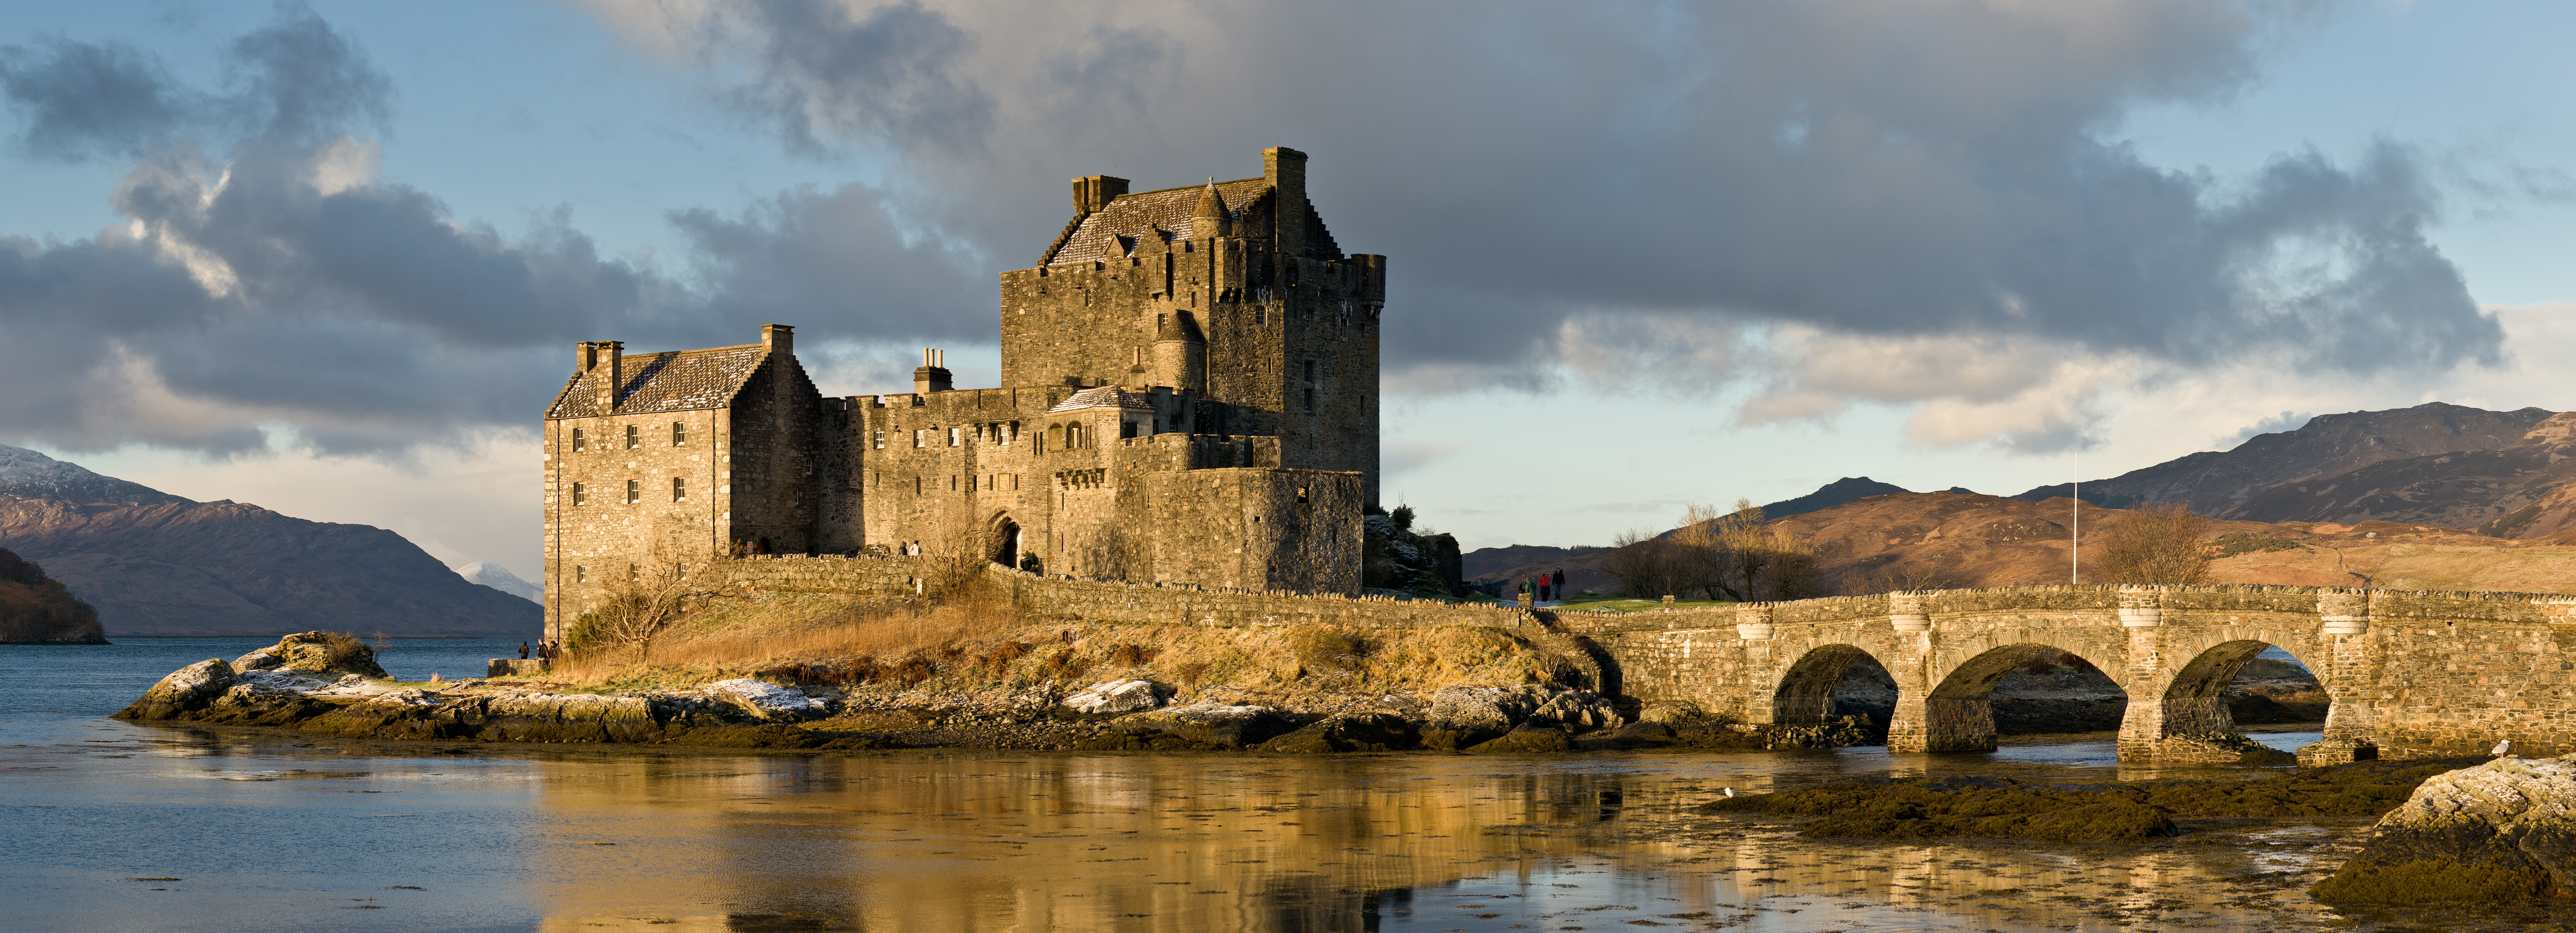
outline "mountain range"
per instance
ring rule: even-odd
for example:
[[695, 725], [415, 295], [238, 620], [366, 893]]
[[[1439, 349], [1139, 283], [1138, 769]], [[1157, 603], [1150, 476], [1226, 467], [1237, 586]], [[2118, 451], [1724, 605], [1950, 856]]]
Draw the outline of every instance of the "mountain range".
[[459, 635], [522, 638], [538, 632], [542, 609], [528, 599], [469, 581], [393, 531], [371, 526], [315, 522], [232, 501], [195, 502], [20, 448], [0, 446], [0, 546], [39, 566], [96, 610], [108, 636], [267, 634], [323, 629], [386, 635]]
[[[2213, 572], [2219, 581], [2347, 585], [2366, 577], [2380, 586], [2576, 591], [2576, 576], [2561, 563], [2576, 554], [2576, 415], [2531, 408], [2502, 412], [2430, 402], [2413, 408], [2316, 416], [2295, 430], [2257, 435], [2226, 451], [2197, 453], [2081, 486], [2085, 527], [2105, 531], [2144, 502], [2183, 502], [2220, 521], [2211, 532], [2235, 542], [2261, 541], [2222, 557]], [[2008, 498], [1966, 492], [1919, 493], [1861, 477], [1842, 479], [1809, 495], [1765, 506], [1766, 520], [1792, 528], [1816, 544], [1828, 577], [1902, 566], [1961, 587], [2067, 580], [2072, 499], [2069, 485], [2045, 486]], [[1563, 567], [1576, 587], [1608, 592], [1617, 584], [1598, 568], [1606, 550], [1518, 545], [1472, 551], [1461, 557], [1464, 576], [1513, 579]]]

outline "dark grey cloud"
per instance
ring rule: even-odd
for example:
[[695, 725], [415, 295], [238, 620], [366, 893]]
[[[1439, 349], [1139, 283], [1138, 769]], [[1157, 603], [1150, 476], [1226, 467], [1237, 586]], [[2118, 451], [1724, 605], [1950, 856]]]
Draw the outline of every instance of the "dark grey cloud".
[[968, 34], [945, 18], [911, 1], [881, 6], [855, 17], [837, 0], [750, 0], [733, 9], [737, 15], [722, 27], [738, 30], [757, 48], [751, 59], [757, 77], [727, 91], [726, 98], [766, 117], [793, 147], [810, 151], [838, 150], [853, 140], [899, 137], [910, 147], [955, 148], [979, 144], [990, 123], [992, 100], [969, 78], [958, 72], [959, 59], [972, 48]]
[[285, 8], [275, 22], [228, 44], [222, 91], [202, 92], [175, 81], [158, 61], [122, 45], [55, 42], [21, 75], [57, 75], [82, 62], [113, 73], [129, 100], [169, 102], [168, 111], [67, 128], [56, 110], [96, 99], [71, 81], [35, 81], [11, 99], [31, 141], [84, 157], [140, 151], [112, 203], [124, 222], [92, 238], [56, 243], [0, 235], [0, 432], [82, 450], [138, 442], [230, 455], [270, 446], [266, 428], [282, 423], [323, 454], [382, 454], [449, 442], [470, 431], [530, 424], [570, 369], [570, 342], [621, 338], [637, 351], [750, 342], [763, 322], [800, 323], [811, 341], [860, 336], [884, 341], [990, 331], [989, 316], [968, 328], [955, 309], [984, 304], [953, 247], [898, 226], [882, 196], [863, 186], [786, 193], [732, 219], [693, 210], [672, 217], [698, 248], [683, 276], [603, 254], [566, 211], [557, 210], [512, 233], [456, 218], [434, 194], [372, 179], [373, 144], [350, 134], [386, 122], [392, 86], [349, 38], [300, 8]]
[[57, 38], [30, 47], [0, 47], [0, 89], [25, 121], [17, 142], [29, 155], [61, 161], [137, 157], [154, 148], [182, 141], [258, 139], [267, 143], [311, 145], [359, 129], [382, 129], [389, 113], [390, 81], [373, 67], [362, 50], [309, 9], [289, 3], [280, 7], [275, 22], [233, 40], [221, 56], [223, 75], [220, 90], [196, 89], [176, 80], [165, 65], [151, 55], [123, 45], [83, 43]]
[[[940, 95], [888, 96], [882, 74], [821, 68], [806, 41], [844, 42], [855, 56], [877, 47], [757, 3], [703, 31], [705, 55], [795, 77], [800, 99], [902, 100], [904, 120], [781, 118], [788, 138], [901, 153], [929, 199], [948, 204], [947, 231], [1015, 264], [1062, 224], [1062, 178], [1113, 170], [1147, 188], [1251, 171], [1260, 146], [1288, 143], [1313, 154], [1311, 191], [1345, 248], [1393, 255], [1388, 357], [1398, 371], [1478, 374], [1508, 384], [1557, 362], [1567, 322], [1626, 314], [1695, 317], [1714, 329], [1790, 324], [1867, 338], [1999, 333], [2192, 368], [2256, 359], [2337, 371], [2429, 370], [2496, 359], [2501, 332], [2423, 231], [2442, 207], [2421, 155], [2392, 142], [2344, 156], [2289, 152], [2249, 179], [2148, 164], [2116, 135], [2123, 118], [2142, 105], [2219, 103], [2257, 81], [2261, 56], [2333, 12], [2332, 3], [2250, 0], [2129, 0], [2084, 4], [2002, 4], [1970, 0], [1731, 0], [1697, 3], [1402, 5], [1328, 1], [1266, 5], [1071, 3], [1031, 7], [901, 3], [838, 19], [843, 25], [894, 19], [938, 35]], [[1659, 327], [1603, 328], [1602, 340], [1661, 333]]]

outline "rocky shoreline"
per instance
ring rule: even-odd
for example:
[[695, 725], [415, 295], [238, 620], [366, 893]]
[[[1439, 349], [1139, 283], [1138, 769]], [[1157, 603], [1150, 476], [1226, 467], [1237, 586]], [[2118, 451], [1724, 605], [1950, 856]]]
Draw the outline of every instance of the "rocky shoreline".
[[291, 729], [316, 735], [379, 740], [621, 744], [746, 749], [837, 751], [931, 747], [1031, 750], [1258, 752], [1297, 754], [1417, 750], [1474, 753], [1517, 753], [1656, 748], [1747, 749], [1863, 744], [1874, 724], [1860, 718], [1804, 727], [1757, 727], [1705, 715], [1687, 706], [1659, 705], [1627, 710], [1591, 691], [1555, 686], [1454, 685], [1423, 693], [1339, 697], [1295, 710], [1213, 690], [1181, 704], [1167, 686], [1136, 679], [1103, 682], [1065, 697], [1045, 688], [958, 694], [825, 686], [814, 691], [743, 677], [682, 690], [597, 693], [532, 678], [492, 678], [410, 685], [389, 681], [364, 644], [319, 632], [299, 634], [231, 660], [211, 658], [171, 673], [116, 716], [123, 720]]

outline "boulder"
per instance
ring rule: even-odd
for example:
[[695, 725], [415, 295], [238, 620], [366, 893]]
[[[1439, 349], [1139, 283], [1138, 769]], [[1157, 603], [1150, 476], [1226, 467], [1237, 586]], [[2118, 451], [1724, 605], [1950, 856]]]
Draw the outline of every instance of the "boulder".
[[255, 649], [238, 657], [231, 662], [231, 666], [237, 673], [272, 669], [282, 666], [285, 661], [267, 649]]
[[1372, 711], [1338, 713], [1293, 732], [1270, 740], [1260, 747], [1263, 751], [1305, 754], [1409, 750], [1419, 745], [1419, 735], [1412, 723], [1400, 714], [1389, 711]]
[[165, 719], [206, 706], [229, 690], [235, 682], [234, 672], [226, 662], [217, 657], [185, 666], [162, 678], [139, 699], [117, 714], [116, 718], [142, 720]]
[[1262, 743], [1296, 728], [1280, 710], [1254, 705], [1232, 705], [1210, 702], [1139, 713], [1117, 719], [1111, 724], [1114, 730], [1142, 741], [1147, 747], [1160, 750], [1203, 749], [1238, 749]]
[[1697, 704], [1687, 701], [1660, 701], [1644, 704], [1640, 709], [1638, 719], [1640, 723], [1652, 723], [1678, 727], [1707, 717]]
[[1625, 723], [1607, 698], [1587, 690], [1568, 690], [1555, 694], [1530, 714], [1526, 721], [1560, 725], [1578, 730], [1585, 730], [1619, 726]]
[[2486, 764], [2436, 775], [2422, 782], [2406, 802], [2377, 821], [2364, 847], [2332, 876], [2312, 887], [2309, 893], [2324, 901], [2401, 904], [2448, 901], [2504, 901], [2576, 893], [2576, 756], [2531, 760], [2507, 756]]
[[1130, 713], [1153, 709], [1163, 705], [1162, 691], [1153, 682], [1137, 679], [1127, 679], [1100, 683], [1065, 698], [1061, 705], [1080, 713], [1103, 714]]
[[374, 679], [389, 676], [376, 662], [371, 648], [351, 636], [339, 633], [313, 631], [284, 636], [277, 645], [259, 651], [277, 657], [284, 667], [303, 672], [336, 676], [357, 673]]
[[711, 683], [705, 687], [708, 697], [725, 703], [762, 722], [797, 722], [821, 717], [829, 711], [825, 704], [804, 694], [801, 690], [754, 679], [742, 678]]
[[1563, 729], [1534, 723], [1525, 723], [1505, 735], [1467, 748], [1466, 752], [1478, 754], [1568, 752], [1576, 749], [1570, 736]]
[[1420, 733], [1423, 747], [1440, 750], [1456, 750], [1503, 736], [1547, 701], [1549, 694], [1544, 688], [1529, 686], [1504, 687], [1467, 685], [1452, 685], [1433, 693]]

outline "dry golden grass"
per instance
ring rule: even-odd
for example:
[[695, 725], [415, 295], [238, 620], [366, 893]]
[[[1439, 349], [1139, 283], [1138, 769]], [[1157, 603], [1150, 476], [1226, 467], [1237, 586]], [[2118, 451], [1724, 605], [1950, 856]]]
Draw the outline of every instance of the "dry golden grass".
[[1568, 660], [1498, 629], [1450, 628], [1356, 631], [1319, 626], [1239, 628], [1119, 624], [1033, 617], [1004, 602], [971, 596], [936, 605], [807, 594], [766, 594], [726, 600], [678, 625], [658, 642], [649, 667], [634, 664], [628, 651], [565, 660], [548, 678], [605, 690], [673, 689], [739, 676], [858, 689], [972, 692], [1046, 687], [1074, 689], [1107, 679], [1141, 677], [1178, 688], [1185, 695], [1217, 691], [1294, 703], [1358, 693], [1432, 689], [1454, 683], [1567, 683], [1576, 669]]

